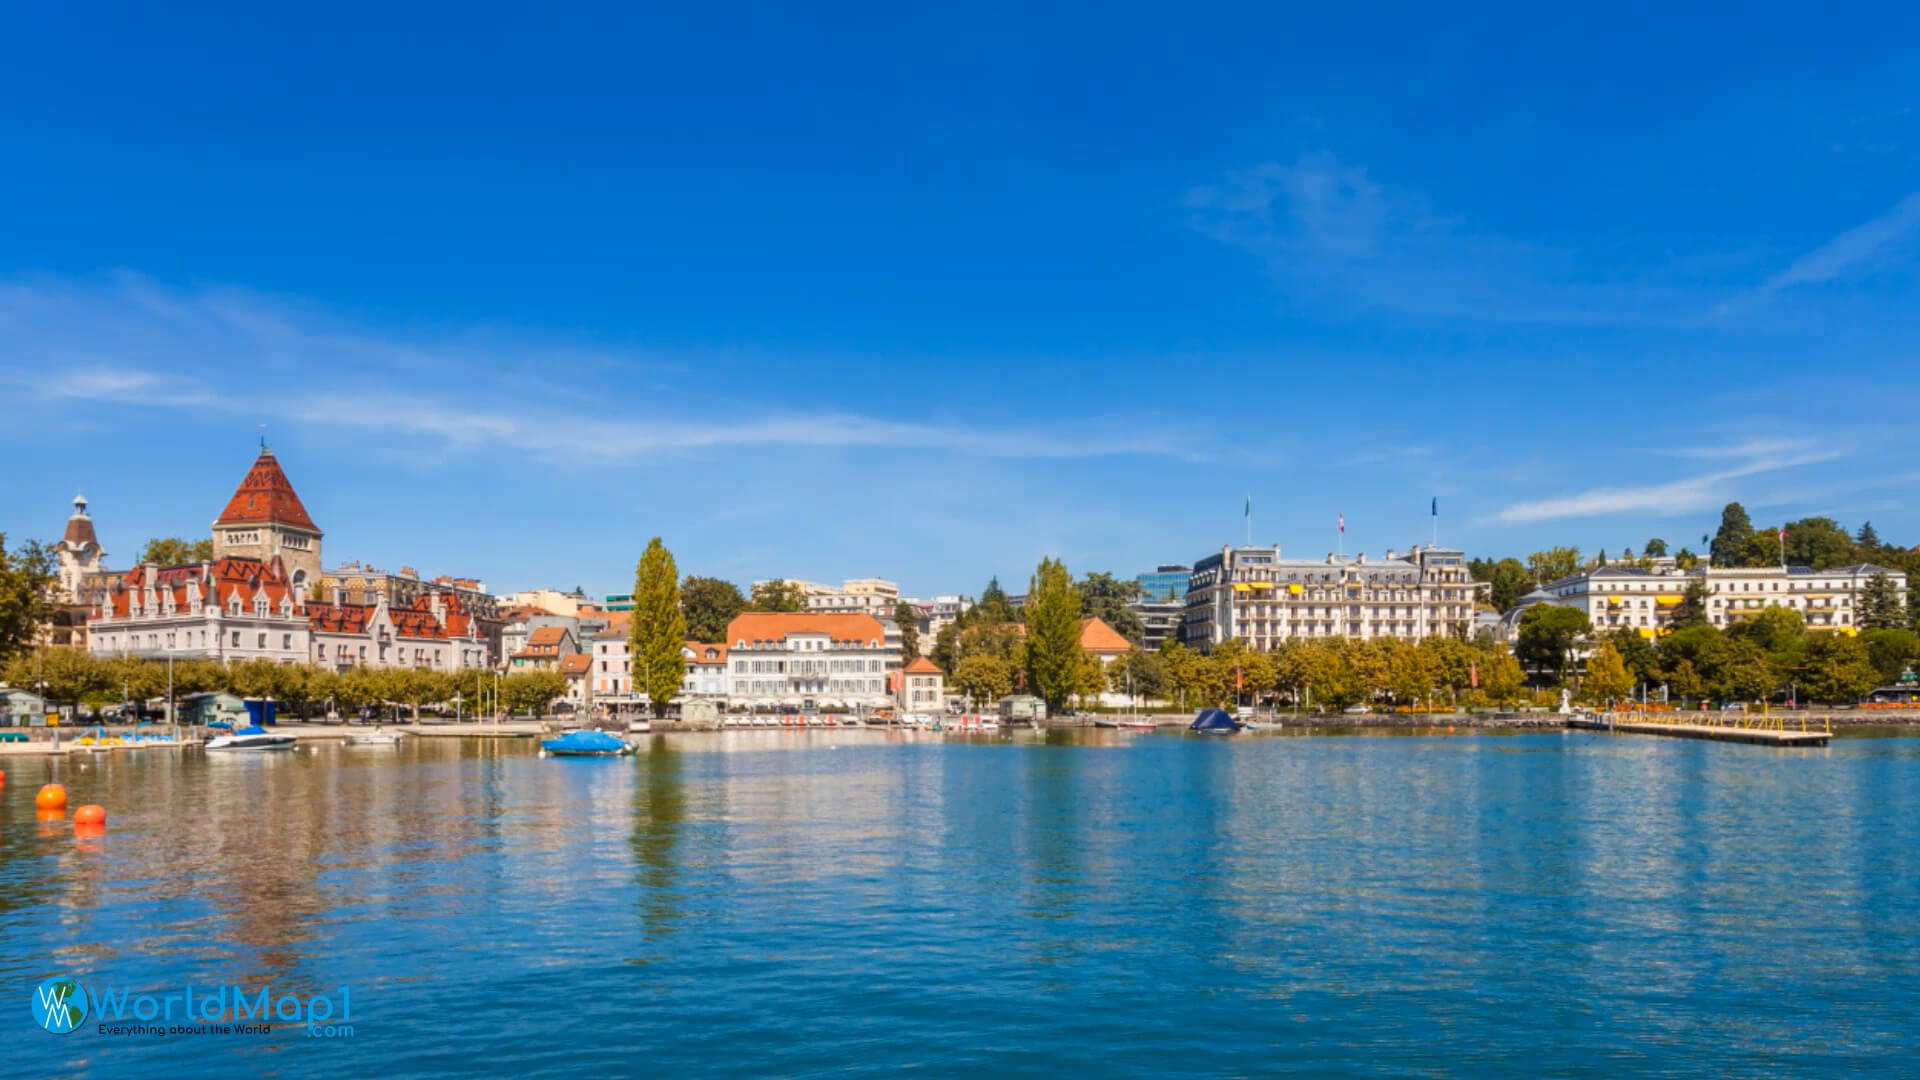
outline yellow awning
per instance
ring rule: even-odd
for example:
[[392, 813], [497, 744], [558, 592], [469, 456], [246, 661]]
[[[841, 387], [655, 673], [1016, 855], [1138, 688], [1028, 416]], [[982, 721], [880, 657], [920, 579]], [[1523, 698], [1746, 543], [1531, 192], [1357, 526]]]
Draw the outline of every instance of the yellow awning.
[[1656, 597], [1656, 602], [1661, 605], [1677, 605], [1683, 601], [1683, 596], [1677, 595], [1661, 595]]
[[1257, 590], [1269, 590], [1273, 588], [1272, 583], [1266, 582], [1251, 582], [1247, 587]]
[[1636, 628], [1638, 633], [1642, 637], [1650, 639], [1656, 637], [1656, 629], [1647, 627]]
[[1303, 587], [1299, 584], [1289, 584], [1287, 587], [1287, 591], [1292, 594], [1299, 595], [1303, 593]]
[[1243, 592], [1250, 591], [1249, 585], [1244, 583], [1233, 584], [1233, 590], [1237, 592]]

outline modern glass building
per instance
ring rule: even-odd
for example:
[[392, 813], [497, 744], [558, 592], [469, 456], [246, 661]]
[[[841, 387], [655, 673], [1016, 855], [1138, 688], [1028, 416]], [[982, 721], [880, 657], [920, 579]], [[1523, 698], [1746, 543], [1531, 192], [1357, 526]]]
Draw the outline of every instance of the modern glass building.
[[1185, 565], [1160, 565], [1154, 572], [1138, 574], [1136, 580], [1141, 589], [1141, 600], [1151, 602], [1183, 601], [1186, 595], [1192, 567]]

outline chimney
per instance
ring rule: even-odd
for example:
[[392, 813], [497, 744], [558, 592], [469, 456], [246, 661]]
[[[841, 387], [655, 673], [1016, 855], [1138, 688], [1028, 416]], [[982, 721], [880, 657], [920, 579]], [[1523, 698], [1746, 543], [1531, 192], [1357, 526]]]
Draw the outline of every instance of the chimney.
[[1364, 565], [1366, 561], [1366, 557], [1363, 551], [1355, 556], [1355, 562], [1358, 564]]

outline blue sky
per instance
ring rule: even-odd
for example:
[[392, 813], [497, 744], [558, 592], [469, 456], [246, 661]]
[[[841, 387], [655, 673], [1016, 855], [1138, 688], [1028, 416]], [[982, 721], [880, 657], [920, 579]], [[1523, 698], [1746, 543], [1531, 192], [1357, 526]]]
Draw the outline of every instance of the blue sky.
[[541, 584], [624, 591], [646, 538], [663, 534], [685, 571], [751, 578], [888, 576], [921, 596], [1023, 581], [1042, 554], [1125, 575], [1241, 540], [1248, 492], [1256, 538], [1308, 556], [1332, 550], [1341, 513], [1349, 552], [1424, 542], [1438, 495], [1441, 539], [1487, 554], [1696, 541], [1733, 497], [1763, 522], [1820, 513], [1920, 542], [1913, 446], [1920, 236], [1920, 11], [1857, 5], [1844, 17], [1630, 7], [1564, 17], [1529, 7], [1066, 6], [698, 5], [700, 11], [340, 4], [321, 15], [232, 7], [16, 10], [0, 59], [0, 389], [8, 408], [0, 532], [52, 538], [81, 489], [118, 566], [151, 534], [201, 535], [249, 464], [261, 422], [337, 557], [481, 576], [499, 591]]

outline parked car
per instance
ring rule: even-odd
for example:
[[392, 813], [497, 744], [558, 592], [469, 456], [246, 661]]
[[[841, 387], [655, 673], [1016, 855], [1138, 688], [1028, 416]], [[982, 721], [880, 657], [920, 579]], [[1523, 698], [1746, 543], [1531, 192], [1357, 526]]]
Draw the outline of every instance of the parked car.
[[1371, 712], [1371, 707], [1361, 704], [1356, 704], [1347, 707], [1343, 710], [1343, 713], [1352, 715], [1367, 714]]

